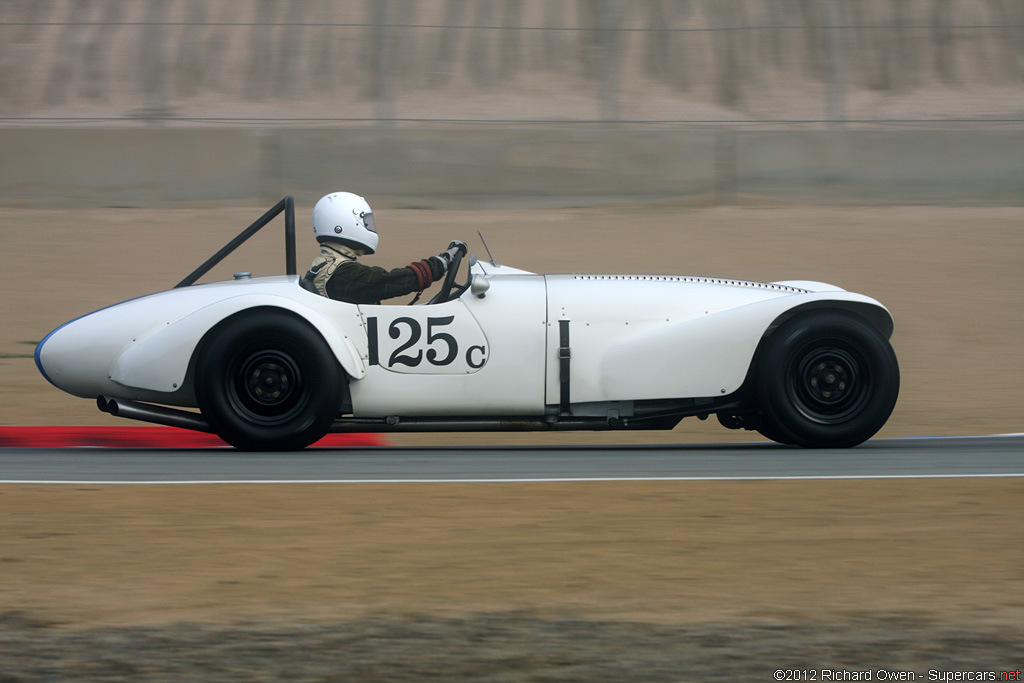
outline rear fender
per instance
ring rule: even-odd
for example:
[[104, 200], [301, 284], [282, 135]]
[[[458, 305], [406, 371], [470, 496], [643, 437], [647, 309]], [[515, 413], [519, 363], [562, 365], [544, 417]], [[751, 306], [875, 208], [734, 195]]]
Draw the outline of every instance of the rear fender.
[[765, 336], [769, 336], [772, 331], [791, 318], [808, 311], [825, 308], [846, 310], [858, 315], [866, 320], [879, 330], [885, 338], [890, 339], [894, 331], [894, 320], [890, 312], [878, 302], [864, 297], [852, 300], [843, 300], [829, 299], [818, 301], [814, 301], [791, 308], [777, 318], [772, 324]]
[[607, 348], [598, 370], [599, 389], [587, 400], [698, 397], [720, 397], [738, 391], [746, 379], [760, 345], [778, 326], [794, 316], [816, 309], [836, 309], [849, 310], [862, 316], [888, 337], [893, 331], [892, 317], [886, 309], [873, 299], [854, 293], [830, 291], [775, 298], [659, 327], [616, 340]]
[[890, 339], [894, 331], [894, 320], [890, 312], [879, 303], [866, 297], [862, 297], [857, 300], [831, 300], [815, 301], [791, 308], [776, 317], [774, 321], [767, 328], [759, 341], [745, 379], [745, 383], [751, 381], [758, 368], [757, 364], [766, 341], [773, 335], [774, 331], [793, 318], [818, 310], [844, 310], [855, 314], [864, 319], [878, 330], [886, 339]]
[[[319, 332], [347, 374], [356, 380], [366, 375], [366, 369], [358, 347], [359, 340], [358, 333], [363, 330], [356, 308], [352, 307], [351, 320], [332, 320], [315, 310], [287, 298], [264, 294], [256, 294], [229, 298], [216, 302], [135, 340], [126, 346], [114, 361], [110, 373], [110, 379], [124, 386], [156, 392], [169, 393], [175, 392], [183, 386], [194, 355], [202, 339], [219, 324], [229, 318], [257, 308], [269, 308], [288, 311], [302, 318]], [[365, 347], [365, 338], [360, 344]]]

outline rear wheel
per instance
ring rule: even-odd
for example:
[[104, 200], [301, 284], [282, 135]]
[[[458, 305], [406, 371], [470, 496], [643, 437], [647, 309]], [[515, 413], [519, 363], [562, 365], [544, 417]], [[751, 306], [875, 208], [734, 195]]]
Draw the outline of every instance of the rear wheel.
[[196, 368], [196, 395], [200, 410], [216, 433], [228, 443], [242, 450], [299, 450], [322, 438], [339, 412], [342, 372], [335, 357], [318, 333], [305, 322], [289, 314], [273, 311], [257, 311], [229, 320], [213, 333], [200, 353]]
[[792, 436], [776, 425], [769, 423], [767, 417], [763, 416], [760, 424], [757, 429], [758, 433], [770, 440], [786, 445], [796, 445]]
[[808, 447], [850, 447], [867, 440], [883, 426], [895, 406], [899, 388], [899, 372], [896, 357], [887, 339], [863, 318], [847, 311], [822, 311], [799, 316], [781, 326], [769, 339], [760, 357], [757, 390], [769, 438]]

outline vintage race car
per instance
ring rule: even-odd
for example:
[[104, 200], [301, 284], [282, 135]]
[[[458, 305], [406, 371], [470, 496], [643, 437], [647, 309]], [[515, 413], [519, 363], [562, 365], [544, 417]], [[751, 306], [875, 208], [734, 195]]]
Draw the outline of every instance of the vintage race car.
[[[460, 277], [461, 253], [456, 256], [436, 297], [421, 305], [357, 305], [330, 300], [304, 288], [295, 267], [294, 201], [286, 197], [174, 288], [99, 310], [57, 328], [42, 340], [34, 353], [39, 370], [52, 384], [73, 395], [96, 400], [100, 409], [113, 415], [214, 433], [244, 451], [303, 449], [329, 432], [670, 429], [684, 417], [716, 415], [724, 427], [755, 430], [777, 442], [808, 447], [851, 447], [873, 436], [889, 418], [897, 399], [900, 370], [889, 340], [895, 326], [889, 312], [876, 300], [818, 282], [760, 282], [693, 276], [609, 274], [536, 274], [472, 257]], [[287, 275], [260, 277], [238, 272], [233, 281], [195, 284], [216, 262], [284, 212]]]

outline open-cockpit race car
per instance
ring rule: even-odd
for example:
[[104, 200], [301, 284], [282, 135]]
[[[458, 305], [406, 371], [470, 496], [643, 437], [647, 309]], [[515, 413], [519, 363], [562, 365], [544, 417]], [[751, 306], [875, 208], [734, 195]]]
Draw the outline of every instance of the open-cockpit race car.
[[[851, 447], [873, 436], [887, 421], [897, 401], [900, 371], [889, 340], [895, 326], [889, 312], [874, 299], [819, 282], [760, 282], [693, 276], [613, 274], [536, 274], [472, 257], [460, 282], [461, 252], [454, 258], [436, 296], [420, 305], [357, 305], [329, 299], [302, 287], [295, 263], [294, 203], [287, 196], [174, 288], [107, 307], [60, 326], [40, 342], [34, 355], [40, 372], [55, 386], [75, 396], [96, 400], [100, 409], [113, 415], [214, 433], [243, 451], [303, 449], [330, 432], [672, 429], [683, 417], [716, 415], [724, 427], [755, 430], [773, 441], [807, 447]], [[239, 272], [232, 281], [194, 284], [231, 251], [283, 212], [285, 227], [286, 275], [259, 277]]]

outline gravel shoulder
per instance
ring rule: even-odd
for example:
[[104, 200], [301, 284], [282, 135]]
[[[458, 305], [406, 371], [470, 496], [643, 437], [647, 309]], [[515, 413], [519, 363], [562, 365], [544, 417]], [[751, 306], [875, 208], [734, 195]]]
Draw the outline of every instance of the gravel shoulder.
[[0, 487], [0, 605], [0, 661], [27, 680], [55, 671], [122, 672], [126, 679], [172, 680], [175, 672], [215, 671], [217, 680], [270, 680], [294, 669], [295, 680], [446, 678], [461, 680], [628, 680], [631, 672], [651, 670], [651, 680], [711, 680], [723, 672], [767, 680], [774, 668], [888, 668], [966, 666], [996, 670], [1019, 667], [1024, 639], [1024, 551], [1017, 540], [1024, 534], [1024, 482], [1014, 479], [937, 480], [387, 485]]

